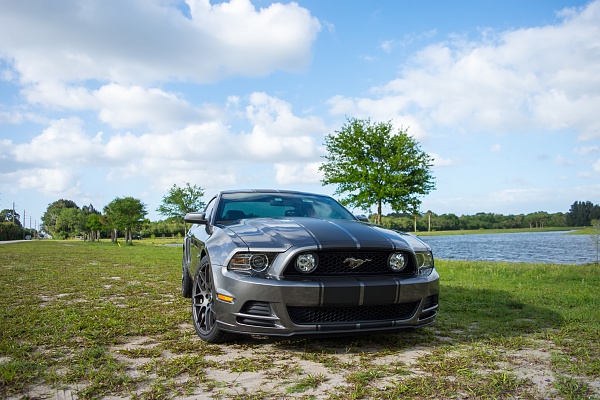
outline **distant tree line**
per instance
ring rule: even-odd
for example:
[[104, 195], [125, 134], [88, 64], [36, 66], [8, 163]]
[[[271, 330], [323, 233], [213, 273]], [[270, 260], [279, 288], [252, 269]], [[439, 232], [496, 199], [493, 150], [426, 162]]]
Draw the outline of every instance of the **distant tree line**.
[[[164, 215], [169, 215], [167, 219], [152, 222], [145, 217], [147, 213], [145, 204], [131, 197], [117, 198], [99, 211], [91, 204], [80, 207], [71, 200], [60, 199], [50, 204], [42, 217], [42, 230], [56, 239], [81, 238], [93, 241], [108, 237], [115, 242], [120, 235], [130, 244], [135, 238], [168, 237], [181, 237], [186, 234], [183, 218], [186, 212], [200, 210], [205, 205], [200, 199], [205, 193], [200, 187], [188, 185], [182, 188], [174, 185], [163, 199], [163, 203], [157, 210]], [[506, 215], [491, 213], [478, 213], [473, 215], [437, 214], [431, 211], [423, 213], [393, 213], [382, 216], [381, 225], [388, 228], [405, 231], [429, 231], [488, 229], [495, 229], [591, 226], [594, 220], [600, 220], [600, 206], [587, 201], [575, 201], [567, 213], [548, 213], [542, 211], [528, 214]], [[3, 210], [0, 214], [0, 240], [10, 240], [21, 239], [28, 235], [36, 238], [37, 231], [24, 229], [21, 225], [18, 214], [13, 215], [13, 210]]]
[[144, 237], [182, 237], [185, 233], [184, 215], [188, 212], [201, 210], [205, 205], [200, 199], [204, 194], [203, 188], [187, 183], [185, 187], [173, 186], [163, 198], [163, 202], [157, 210], [160, 214], [168, 216], [166, 220], [153, 222], [145, 218], [147, 214], [146, 205], [139, 200], [132, 197], [118, 197], [105, 206], [100, 212], [92, 204], [79, 207], [74, 201], [61, 199], [49, 204], [46, 211], [42, 217], [42, 230], [54, 238], [58, 239], [81, 238], [86, 240], [95, 241], [104, 238], [109, 238], [115, 243], [119, 237], [124, 237], [126, 243], [132, 243], [134, 239], [140, 239]]
[[443, 214], [439, 215], [431, 211], [416, 214], [400, 213], [392, 213], [382, 217], [382, 225], [388, 228], [405, 231], [429, 231], [488, 229], [534, 228], [553, 227], [575, 227], [590, 226], [593, 220], [600, 220], [600, 206], [587, 202], [576, 201], [571, 207], [569, 213], [549, 213], [541, 211], [529, 214], [507, 215], [492, 213], [479, 213], [472, 215]]
[[12, 209], [5, 209], [0, 212], [0, 241], [16, 240], [23, 239], [29, 236], [32, 237], [36, 234], [34, 229], [28, 229], [22, 226], [20, 219], [20, 215]]
[[79, 207], [74, 201], [61, 199], [50, 204], [42, 217], [42, 229], [54, 239], [68, 239], [79, 238], [94, 241], [105, 238], [115, 241], [120, 237], [124, 237], [126, 242], [130, 243], [135, 239], [143, 237], [170, 237], [181, 236], [185, 233], [183, 224], [173, 219], [154, 222], [144, 218], [146, 214], [145, 205], [138, 200], [130, 197], [126, 197], [115, 200], [107, 205], [101, 212], [90, 205]]
[[529, 214], [509, 215], [505, 215], [493, 213], [479, 213], [472, 215], [461, 215], [460, 217], [454, 214], [443, 214], [439, 215], [430, 211], [415, 215], [392, 213], [382, 218], [382, 225], [388, 228], [405, 231], [426, 231], [463, 230], [486, 229], [504, 229], [525, 228], [562, 227], [567, 226], [566, 221], [567, 219], [565, 213], [558, 213], [550, 214], [546, 212], [538, 212]]
[[60, 199], [50, 204], [42, 217], [42, 225], [41, 229], [55, 239], [81, 238], [94, 241], [104, 237], [110, 237], [113, 242], [117, 241], [119, 233], [123, 234], [126, 242], [131, 243], [135, 232], [140, 231], [145, 221], [146, 207], [140, 200], [129, 197], [115, 199], [104, 208], [102, 213], [91, 204], [80, 208], [73, 200]]

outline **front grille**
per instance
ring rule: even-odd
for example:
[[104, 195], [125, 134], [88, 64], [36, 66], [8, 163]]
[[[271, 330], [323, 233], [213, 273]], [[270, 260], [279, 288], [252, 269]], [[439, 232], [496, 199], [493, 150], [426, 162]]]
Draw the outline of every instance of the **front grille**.
[[[392, 252], [386, 251], [322, 251], [314, 253], [318, 255], [319, 263], [317, 269], [307, 276], [334, 276], [341, 275], [345, 276], [352, 275], [359, 275], [364, 276], [389, 274], [394, 272], [388, 268], [388, 259]], [[296, 258], [293, 258], [286, 267], [283, 274], [285, 276], [301, 276], [305, 275], [296, 270], [295, 266]], [[414, 269], [412, 259], [410, 253], [404, 253], [409, 265], [399, 274], [414, 273]], [[351, 268], [348, 262], [343, 262], [349, 258], [353, 258], [361, 260], [370, 260], [355, 268]]]
[[410, 319], [416, 311], [419, 305], [420, 301], [413, 302], [385, 305], [346, 307], [287, 307], [288, 314], [293, 322], [298, 325], [307, 324], [347, 323], [372, 322]]

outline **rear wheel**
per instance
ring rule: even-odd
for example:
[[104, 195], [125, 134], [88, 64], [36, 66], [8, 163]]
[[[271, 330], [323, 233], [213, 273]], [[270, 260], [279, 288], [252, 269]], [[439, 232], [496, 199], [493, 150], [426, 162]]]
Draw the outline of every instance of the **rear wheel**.
[[228, 332], [223, 331], [217, 328], [216, 320], [216, 314], [213, 308], [214, 302], [216, 295], [215, 291], [211, 265], [208, 256], [204, 256], [201, 260], [194, 279], [192, 289], [192, 317], [194, 326], [198, 335], [205, 341], [212, 343], [219, 343], [235, 339], [236, 335]]

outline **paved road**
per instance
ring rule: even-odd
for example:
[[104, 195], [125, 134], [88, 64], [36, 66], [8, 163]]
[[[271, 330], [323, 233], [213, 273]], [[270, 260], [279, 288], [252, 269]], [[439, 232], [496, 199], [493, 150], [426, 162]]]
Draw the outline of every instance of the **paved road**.
[[29, 242], [32, 240], [13, 240], [11, 241], [0, 241], [0, 244], [17, 243], [22, 242]]

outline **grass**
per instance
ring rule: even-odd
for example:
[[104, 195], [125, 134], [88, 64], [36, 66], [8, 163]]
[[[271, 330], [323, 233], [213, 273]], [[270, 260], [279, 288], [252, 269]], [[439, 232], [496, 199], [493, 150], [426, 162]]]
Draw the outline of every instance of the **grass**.
[[223, 345], [209, 345], [199, 340], [191, 326], [189, 300], [180, 297], [180, 247], [153, 245], [116, 246], [107, 242], [37, 241], [0, 245], [0, 398], [29, 398], [52, 397], [68, 392], [82, 399], [112, 397], [143, 399], [162, 399], [186, 396], [240, 399], [299, 398], [355, 399], [434, 398], [546, 398], [575, 399], [600, 398], [600, 268], [583, 266], [449, 261], [436, 262], [441, 276], [440, 314], [434, 326], [404, 333], [325, 339], [282, 340], [254, 337]]

